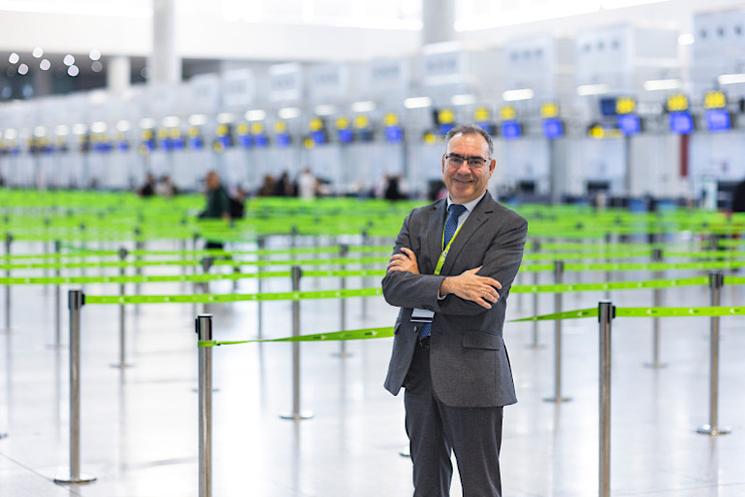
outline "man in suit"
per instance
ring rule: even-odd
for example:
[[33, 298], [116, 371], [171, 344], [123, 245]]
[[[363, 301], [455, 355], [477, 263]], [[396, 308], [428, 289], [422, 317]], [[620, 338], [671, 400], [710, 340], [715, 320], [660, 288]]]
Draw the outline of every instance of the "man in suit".
[[382, 283], [384, 297], [388, 303], [401, 308], [395, 327], [394, 345], [384, 387], [395, 395], [405, 387], [406, 426], [413, 465], [414, 497], [448, 497], [452, 475], [451, 451], [455, 451], [464, 497], [501, 497], [501, 478], [499, 466], [503, 407], [516, 402], [509, 360], [502, 336], [508, 292], [520, 266], [527, 230], [527, 221], [494, 201], [487, 191], [488, 182], [495, 169], [492, 138], [478, 126], [467, 125], [454, 128], [446, 137], [447, 149], [441, 160], [442, 176], [448, 191], [448, 198], [412, 211], [404, 222]]

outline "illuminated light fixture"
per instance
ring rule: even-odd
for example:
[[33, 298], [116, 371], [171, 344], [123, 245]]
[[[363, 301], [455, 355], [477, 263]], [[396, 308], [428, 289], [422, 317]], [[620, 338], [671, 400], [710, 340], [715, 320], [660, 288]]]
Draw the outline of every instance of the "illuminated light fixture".
[[131, 128], [130, 122], [125, 120], [121, 120], [116, 123], [116, 127], [117, 131], [122, 132], [126, 132], [130, 130]]
[[685, 33], [678, 36], [678, 44], [681, 45], [690, 45], [694, 44], [695, 40], [693, 34], [689, 33]]
[[359, 101], [353, 103], [351, 107], [353, 112], [358, 113], [371, 112], [375, 110], [376, 106], [373, 101]]
[[72, 66], [75, 62], [75, 58], [73, 55], [69, 54], [66, 54], [63, 59], [63, 63], [67, 66]]
[[18, 134], [16, 130], [14, 129], [6, 129], [4, 133], [4, 136], [6, 140], [14, 140], [17, 138]]
[[288, 107], [284, 108], [280, 108], [278, 112], [278, 116], [283, 119], [293, 119], [299, 117], [301, 113], [299, 108], [293, 107]]
[[315, 107], [315, 114], [321, 116], [328, 116], [334, 114], [336, 111], [336, 107], [332, 105], [319, 105]]
[[429, 97], [411, 97], [404, 100], [404, 104], [405, 108], [409, 109], [424, 108], [429, 107], [433, 104]]
[[230, 113], [219, 113], [217, 117], [217, 122], [221, 124], [225, 124], [232, 123], [234, 120], [234, 115]]
[[266, 117], [266, 113], [264, 110], [256, 109], [254, 110], [250, 110], [246, 112], [244, 117], [248, 121], [263, 121]]
[[101, 57], [101, 53], [99, 50], [94, 48], [89, 52], [89, 56], [90, 60], [94, 61], [98, 61]]
[[745, 83], [745, 73], [735, 73], [733, 74], [725, 74], [721, 75], [717, 78], [720, 85], [724, 85], [737, 84]]
[[23, 63], [19, 65], [17, 70], [18, 74], [22, 75], [26, 75], [27, 74], [29, 69], [27, 64]]
[[103, 69], [103, 65], [102, 63], [98, 61], [94, 61], [91, 65], [91, 69], [92, 71], [97, 73], [102, 71]]
[[33, 57], [36, 58], [40, 58], [42, 57], [44, 53], [43, 49], [39, 47], [35, 47], [32, 52]]
[[154, 128], [155, 124], [155, 120], [151, 118], [147, 117], [142, 119], [141, 119], [139, 123], [140, 128], [145, 129], [150, 129]]
[[8, 60], [10, 64], [15, 64], [19, 62], [20, 58], [20, 56], [16, 53], [14, 52], [10, 54]]
[[42, 59], [40, 62], [39, 66], [42, 71], [46, 71], [50, 69], [51, 67], [51, 62], [47, 59]]
[[65, 136], [69, 134], [69, 130], [68, 126], [64, 125], [59, 125], [55, 127], [55, 134], [59, 136]]
[[468, 105], [474, 104], [476, 101], [476, 97], [471, 94], [456, 94], [451, 97], [451, 104], [455, 106]]
[[38, 126], [34, 128], [34, 132], [33, 133], [35, 137], [42, 137], [46, 136], [46, 128], [43, 126]]
[[68, 66], [67, 74], [72, 77], [76, 77], [79, 73], [79, 69], [77, 66], [73, 65], [69, 67]]
[[606, 94], [609, 90], [609, 85], [600, 83], [602, 84], [591, 84], [581, 85], [577, 87], [576, 91], [579, 96], [588, 96]]
[[503, 92], [502, 97], [504, 101], [515, 101], [528, 100], [534, 98], [534, 91], [529, 88], [518, 89], [508, 90]]
[[190, 116], [189, 115], [188, 121], [189, 125], [194, 126], [201, 126], [207, 123], [207, 116], [203, 114], [195, 114]]
[[87, 129], [86, 125], [81, 123], [80, 123], [73, 125], [73, 133], [76, 135], [82, 135], [86, 133]]
[[105, 122], [101, 121], [96, 121], [98, 122], [94, 122], [91, 126], [91, 131], [95, 133], [103, 133], [107, 130], [107, 126]]
[[674, 90], [680, 89], [682, 82], [678, 79], [662, 79], [658, 80], [649, 80], [644, 82], [643, 85], [644, 90], [649, 91]]
[[172, 128], [180, 126], [180, 121], [179, 117], [175, 116], [166, 116], [162, 121], [162, 126]]

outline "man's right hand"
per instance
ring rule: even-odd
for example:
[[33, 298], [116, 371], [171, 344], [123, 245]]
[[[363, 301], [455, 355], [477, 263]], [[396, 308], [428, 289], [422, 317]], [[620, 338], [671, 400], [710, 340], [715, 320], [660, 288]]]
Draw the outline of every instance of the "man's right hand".
[[457, 276], [449, 276], [444, 279], [440, 288], [440, 295], [443, 297], [449, 294], [454, 294], [463, 299], [474, 302], [487, 309], [491, 308], [493, 304], [497, 302], [500, 296], [498, 292], [502, 287], [500, 282], [492, 278], [484, 276], [479, 276], [476, 274], [482, 267], [478, 267], [473, 269], [467, 270]]

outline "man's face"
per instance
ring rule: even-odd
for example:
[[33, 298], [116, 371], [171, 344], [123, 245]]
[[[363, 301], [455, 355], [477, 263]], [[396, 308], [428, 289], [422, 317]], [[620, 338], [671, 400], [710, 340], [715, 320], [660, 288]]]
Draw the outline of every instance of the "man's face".
[[[451, 199], [455, 203], [466, 203], [477, 198], [486, 191], [489, 180], [495, 168], [496, 161], [489, 157], [488, 143], [480, 134], [457, 134], [448, 143], [446, 153], [441, 162], [443, 179]], [[473, 167], [478, 159], [483, 159], [481, 167]], [[469, 160], [460, 159], [471, 159], [472, 165], [468, 165]]]
[[206, 181], [208, 189], [213, 190], [219, 187], [220, 182], [219, 177], [216, 173], [210, 172], [207, 176]]

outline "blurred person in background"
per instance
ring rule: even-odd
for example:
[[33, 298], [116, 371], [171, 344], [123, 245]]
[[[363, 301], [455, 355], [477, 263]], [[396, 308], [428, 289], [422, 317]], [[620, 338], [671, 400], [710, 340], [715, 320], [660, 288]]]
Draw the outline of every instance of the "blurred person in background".
[[293, 186], [290, 180], [288, 172], [286, 170], [282, 172], [280, 177], [276, 182], [273, 194], [279, 197], [294, 196]]
[[318, 181], [311, 171], [310, 167], [306, 167], [300, 174], [297, 181], [298, 196], [302, 199], [307, 200], [315, 199], [318, 189]]
[[[230, 221], [230, 198], [227, 192], [221, 183], [221, 179], [216, 171], [210, 170], [206, 176], [206, 207], [199, 215], [199, 219], [222, 219], [226, 221]], [[207, 249], [223, 249], [224, 245], [222, 242], [218, 242], [207, 240], [205, 247]]]
[[156, 192], [156, 180], [155, 176], [151, 173], [147, 173], [144, 184], [137, 190], [137, 194], [141, 197], [146, 198], [154, 196]]
[[160, 177], [160, 178], [155, 188], [155, 191], [157, 195], [168, 198], [174, 197], [178, 194], [178, 190], [172, 181], [171, 177], [168, 175], [164, 175]]
[[268, 197], [266, 196], [271, 196], [274, 194], [275, 186], [275, 180], [273, 176], [269, 175], [264, 175], [263, 179], [262, 184], [257, 193], [257, 196]]

